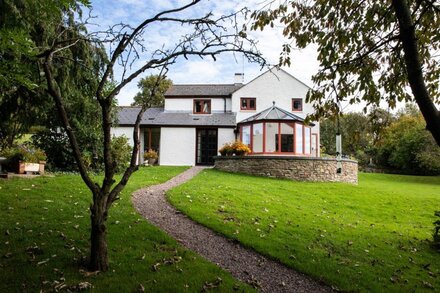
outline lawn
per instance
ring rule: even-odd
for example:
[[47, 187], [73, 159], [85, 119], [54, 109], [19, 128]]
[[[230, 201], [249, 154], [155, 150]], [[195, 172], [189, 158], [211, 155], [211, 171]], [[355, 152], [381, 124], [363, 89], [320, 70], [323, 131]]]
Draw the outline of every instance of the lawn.
[[306, 183], [226, 173], [214, 170], [206, 170], [192, 180], [170, 191], [168, 196], [173, 205], [195, 220], [243, 244], [344, 291], [364, 291], [387, 292], [440, 290], [440, 253], [430, 248], [435, 210], [440, 210], [440, 177], [426, 177], [373, 174], [359, 174], [359, 185], [336, 183]]
[[156, 167], [152, 168], [142, 168], [134, 174], [118, 202], [112, 208], [108, 219], [110, 272], [89, 276], [83, 270], [88, 251], [89, 227], [89, 207], [91, 196], [78, 175], [62, 175], [51, 178], [0, 180], [0, 212], [1, 216], [0, 228], [0, 292], [29, 292], [65, 290], [69, 289], [73, 291], [86, 282], [91, 283], [94, 292], [136, 292], [142, 287], [148, 292], [197, 292], [212, 287], [214, 291], [231, 291], [235, 289], [247, 291], [252, 289], [234, 279], [227, 273], [193, 253], [183, 248], [167, 235], [145, 221], [133, 208], [130, 199], [132, 191], [145, 186], [163, 182], [186, 169], [181, 167]]

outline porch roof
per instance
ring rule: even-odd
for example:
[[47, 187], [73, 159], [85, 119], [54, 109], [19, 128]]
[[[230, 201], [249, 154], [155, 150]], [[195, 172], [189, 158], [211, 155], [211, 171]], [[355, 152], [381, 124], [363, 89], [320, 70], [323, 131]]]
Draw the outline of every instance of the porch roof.
[[[184, 112], [168, 112], [161, 108], [150, 108], [145, 111], [140, 124], [142, 126], [164, 126], [173, 127], [190, 126], [200, 127], [204, 126], [231, 127], [236, 127], [236, 117], [234, 113], [215, 113], [203, 115]], [[137, 115], [141, 107], [119, 107], [118, 112], [118, 126], [133, 126], [135, 123]]]
[[[239, 124], [254, 122], [271, 120], [282, 121], [290, 122], [295, 121], [304, 123], [305, 119], [301, 118], [301, 117], [290, 112], [275, 106], [275, 102], [274, 102], [272, 107], [270, 107], [258, 113], [239, 122]], [[310, 125], [314, 126], [314, 124], [310, 122]]]

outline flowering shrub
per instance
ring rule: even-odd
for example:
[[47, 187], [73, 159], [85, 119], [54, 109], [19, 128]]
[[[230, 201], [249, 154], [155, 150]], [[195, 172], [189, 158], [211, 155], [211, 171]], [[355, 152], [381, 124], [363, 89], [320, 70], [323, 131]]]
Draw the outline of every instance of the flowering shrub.
[[240, 141], [236, 141], [232, 144], [232, 148], [235, 155], [245, 155], [251, 152], [251, 150], [248, 146], [244, 144]]
[[219, 149], [220, 154], [223, 156], [228, 155], [232, 155], [233, 151], [232, 144], [228, 143], [227, 143], [225, 144], [224, 144], [222, 148]]

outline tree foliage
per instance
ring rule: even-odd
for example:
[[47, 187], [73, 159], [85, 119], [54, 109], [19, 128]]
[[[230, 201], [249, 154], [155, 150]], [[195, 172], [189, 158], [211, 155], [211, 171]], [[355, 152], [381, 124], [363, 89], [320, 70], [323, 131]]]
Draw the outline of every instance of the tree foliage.
[[[74, 13], [80, 13], [79, 5], [88, 2], [68, 0], [60, 1], [5, 0], [0, 3], [0, 10], [2, 14], [0, 25], [2, 36], [0, 43], [0, 104], [1, 108], [0, 124], [2, 132], [1, 145], [11, 147], [16, 137], [28, 131], [32, 125], [42, 125], [46, 127], [41, 136], [47, 137], [54, 133], [58, 132], [62, 125], [51, 99], [47, 94], [45, 81], [42, 67], [38, 63], [37, 53], [51, 46], [53, 40], [59, 37], [75, 39], [84, 32], [84, 27], [76, 22], [74, 18]], [[89, 43], [83, 42], [62, 51], [54, 60], [58, 86], [66, 93], [66, 100], [65, 107], [70, 114], [78, 135], [82, 151], [97, 153], [96, 145], [102, 140], [99, 122], [99, 110], [97, 101], [86, 97], [92, 95], [98, 85], [96, 77], [100, 69], [106, 61], [106, 55], [102, 47]], [[59, 168], [64, 166], [63, 161], [55, 161]], [[72, 154], [66, 159], [71, 162], [74, 160]], [[59, 149], [57, 153], [66, 153], [65, 150]]]
[[[381, 109], [373, 109], [369, 114], [359, 113], [346, 113], [339, 120], [343, 146], [343, 154], [356, 158], [362, 166], [370, 165], [370, 160], [377, 167], [410, 174], [435, 175], [440, 173], [440, 150], [430, 134], [424, 127], [424, 120], [416, 106], [410, 104], [394, 115]], [[329, 118], [321, 121], [320, 127], [321, 143], [324, 152], [331, 155], [335, 155], [335, 135], [337, 128], [337, 122], [335, 118]]]
[[164, 94], [172, 84], [172, 81], [169, 79], [162, 79], [157, 75], [150, 75], [138, 81], [138, 87], [141, 91], [137, 93], [134, 99], [133, 106], [140, 106], [145, 105], [149, 108], [154, 107], [164, 107]]
[[[268, 9], [253, 12], [255, 21], [252, 29], [262, 29], [268, 25], [273, 26], [279, 21], [284, 27], [283, 34], [291, 41], [283, 46], [279, 64], [291, 65], [290, 53], [293, 47], [304, 48], [310, 44], [316, 44], [318, 49], [319, 71], [312, 77], [315, 87], [308, 95], [307, 99], [314, 104], [317, 118], [339, 113], [338, 102], [345, 101], [351, 104], [366, 101], [366, 108], [372, 105], [379, 106], [380, 101], [386, 101], [393, 109], [398, 101], [416, 101], [436, 142], [440, 145], [440, 114], [435, 105], [440, 102], [439, 82], [440, 74], [440, 36], [438, 30], [440, 26], [440, 8], [438, 2], [429, 0], [361, 1], [341, 0], [321, 0], [313, 1], [289, 0], [274, 8], [272, 1]], [[413, 92], [410, 96], [409, 86]]]

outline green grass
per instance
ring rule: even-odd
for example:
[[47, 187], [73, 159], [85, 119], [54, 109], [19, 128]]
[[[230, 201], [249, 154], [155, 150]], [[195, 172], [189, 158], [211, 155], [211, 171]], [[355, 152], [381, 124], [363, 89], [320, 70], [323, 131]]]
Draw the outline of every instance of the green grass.
[[433, 232], [434, 210], [440, 210], [440, 177], [424, 177], [375, 174], [359, 174], [359, 186], [339, 183], [306, 183], [226, 173], [214, 170], [206, 170], [189, 182], [170, 191], [168, 195], [172, 204], [195, 220], [266, 255], [270, 256], [292, 267], [345, 291], [364, 291], [387, 292], [430, 290], [431, 286], [440, 291], [440, 253], [429, 247]]
[[[219, 276], [222, 280], [221, 285], [213, 290], [230, 292], [235, 287], [247, 291], [252, 289], [235, 280], [227, 273], [193, 253], [183, 248], [167, 235], [145, 221], [133, 208], [130, 199], [132, 192], [141, 187], [163, 182], [186, 169], [181, 167], [155, 167], [142, 169], [135, 173], [118, 201], [111, 209], [108, 221], [108, 235], [110, 271], [93, 276], [84, 277], [80, 272], [84, 267], [89, 247], [89, 205], [92, 197], [78, 175], [62, 175], [51, 178], [0, 180], [0, 272], [0, 292], [26, 292], [51, 291], [60, 283], [72, 288], [81, 282], [92, 283], [94, 292], [134, 292], [142, 285], [147, 292], [200, 292], [206, 283], [215, 283]], [[156, 270], [152, 268], [157, 263]]]

